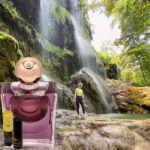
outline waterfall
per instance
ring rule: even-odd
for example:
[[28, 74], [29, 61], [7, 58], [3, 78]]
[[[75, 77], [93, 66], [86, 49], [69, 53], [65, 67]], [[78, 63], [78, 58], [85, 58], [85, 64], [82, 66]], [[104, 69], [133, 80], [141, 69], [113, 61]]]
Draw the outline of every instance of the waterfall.
[[51, 8], [51, 0], [40, 0], [40, 8], [39, 21], [40, 29], [39, 29], [42, 34], [47, 38], [48, 38], [49, 31], [51, 26], [51, 21], [52, 23], [51, 18], [51, 10], [50, 12]]
[[82, 30], [82, 25], [80, 28], [80, 25], [76, 20], [74, 16], [70, 17], [72, 18], [72, 22], [75, 29], [75, 38], [78, 50], [78, 52], [79, 58], [81, 62], [83, 67], [88, 67], [94, 71], [97, 71], [96, 57], [94, 52], [91, 46], [89, 39], [86, 39], [84, 36], [84, 30]]
[[96, 88], [98, 92], [99, 97], [103, 106], [103, 111], [107, 113], [111, 113], [112, 109], [112, 104], [109, 102], [107, 101], [111, 99], [111, 94], [110, 96], [109, 91], [105, 84], [103, 80], [99, 75], [92, 71], [88, 68], [84, 68], [79, 72], [84, 73], [91, 77], [96, 86]]
[[[74, 35], [76, 42], [76, 43], [78, 50], [79, 57], [81, 61], [83, 67], [89, 68], [88, 69], [88, 70], [86, 69], [92, 78], [95, 83], [96, 83], [99, 94], [100, 100], [101, 101], [106, 113], [110, 113], [111, 111], [111, 104], [108, 103], [108, 99], [106, 91], [109, 91], [104, 89], [107, 89], [103, 80], [102, 80], [100, 76], [98, 76], [97, 57], [94, 50], [91, 45], [90, 39], [86, 37], [86, 35], [84, 29], [83, 17], [82, 12], [80, 8], [80, 1], [78, 0], [73, 0], [72, 8], [71, 9], [72, 21], [74, 28]], [[90, 71], [91, 70], [93, 71]]]
[[[82, 12], [80, 8], [80, 0], [72, 0], [71, 11], [71, 15], [72, 23], [74, 27], [74, 35], [76, 44], [78, 51], [78, 56], [80, 60], [82, 67], [86, 67], [93, 71], [93, 72], [88, 71], [92, 77], [93, 80], [96, 84], [99, 94], [100, 100], [105, 110], [105, 112], [110, 112], [111, 108], [111, 104], [110, 106], [107, 99], [107, 94], [105, 88], [104, 81], [100, 79], [100, 76], [96, 75], [98, 73], [99, 69], [97, 62], [97, 57], [96, 53], [91, 45], [90, 39], [88, 37], [85, 32], [84, 25], [83, 17]], [[54, 6], [55, 1], [53, 0], [40, 0], [40, 12], [39, 19], [40, 31], [45, 38], [50, 41], [51, 41], [52, 32], [54, 31], [54, 33], [56, 29], [53, 23], [54, 20], [52, 18], [52, 10]], [[64, 4], [64, 1], [60, 1], [59, 4]], [[44, 55], [48, 55], [46, 54], [42, 54], [42, 58]]]
[[[53, 20], [52, 19], [52, 12], [53, 0], [40, 0], [40, 5], [39, 16], [38, 21], [39, 19], [38, 25], [39, 23], [39, 31], [41, 34], [43, 38], [44, 40], [44, 38], [48, 41], [52, 40], [51, 39], [52, 24]], [[50, 74], [49, 73], [47, 74], [43, 74], [41, 78], [42, 81], [53, 81], [53, 80]], [[42, 61], [45, 61], [45, 59], [49, 59], [49, 52], [47, 51], [41, 51], [41, 55], [40, 53]]]
[[96, 57], [95, 50], [94, 52], [92, 45], [91, 47], [90, 39], [87, 38], [85, 32], [83, 25], [84, 26], [82, 15], [82, 12], [79, 6], [79, 2], [78, 0], [74, 0], [72, 6], [71, 13], [71, 17], [72, 21], [75, 31], [74, 35], [76, 42], [76, 46], [77, 44], [79, 58], [81, 62], [83, 67], [87, 67], [94, 71], [97, 71]]

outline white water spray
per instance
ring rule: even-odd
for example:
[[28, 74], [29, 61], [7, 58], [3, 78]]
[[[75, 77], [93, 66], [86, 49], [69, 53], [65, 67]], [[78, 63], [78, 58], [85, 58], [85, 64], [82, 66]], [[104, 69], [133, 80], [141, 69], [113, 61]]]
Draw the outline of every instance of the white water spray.
[[84, 68], [81, 70], [81, 74], [83, 72], [91, 77], [96, 86], [96, 88], [98, 92], [99, 98], [104, 107], [103, 110], [104, 108], [104, 112], [110, 113], [112, 111], [112, 107], [110, 103], [109, 103], [107, 99], [110, 99], [110, 94], [109, 96], [108, 90], [103, 80], [100, 76], [89, 69], [88, 68]]
[[51, 0], [40, 0], [40, 13], [39, 17], [40, 31], [47, 39], [49, 32], [49, 31], [51, 27], [51, 20], [52, 22], [51, 17], [51, 11], [50, 11], [52, 6], [51, 4]]
[[96, 55], [91, 45], [90, 40], [86, 37], [87, 35], [85, 33], [84, 26], [83, 28], [83, 23], [82, 12], [79, 6], [79, 2], [78, 0], [74, 0], [73, 3], [71, 11], [71, 17], [72, 21], [75, 31], [74, 35], [76, 42], [76, 43], [78, 50], [79, 57], [83, 67], [88, 67], [93, 70], [96, 71]]
[[75, 31], [75, 38], [78, 49], [78, 51], [79, 57], [84, 68], [85, 66], [95, 71], [97, 70], [96, 67], [97, 69], [96, 62], [96, 56], [93, 49], [92, 50], [91, 44], [89, 40], [90, 39], [85, 38], [84, 31], [82, 28], [81, 24], [76, 21], [75, 17], [72, 16], [72, 21]]

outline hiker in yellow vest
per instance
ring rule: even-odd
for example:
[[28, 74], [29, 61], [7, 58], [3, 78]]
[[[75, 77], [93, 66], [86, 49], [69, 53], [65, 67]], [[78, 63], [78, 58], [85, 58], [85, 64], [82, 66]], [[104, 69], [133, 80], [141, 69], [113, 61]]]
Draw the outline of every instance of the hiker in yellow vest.
[[79, 113], [79, 105], [81, 105], [83, 114], [83, 117], [86, 117], [84, 116], [85, 112], [84, 101], [84, 94], [82, 89], [83, 85], [82, 83], [79, 83], [76, 89], [75, 90], [74, 101], [76, 102], [77, 110], [78, 117], [81, 118], [80, 114]]

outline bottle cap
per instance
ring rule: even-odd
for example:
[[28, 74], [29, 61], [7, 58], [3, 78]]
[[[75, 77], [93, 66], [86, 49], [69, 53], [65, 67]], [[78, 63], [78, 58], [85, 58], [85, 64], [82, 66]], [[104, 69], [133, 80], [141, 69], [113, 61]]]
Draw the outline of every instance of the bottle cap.
[[23, 57], [17, 62], [15, 70], [16, 77], [25, 83], [32, 83], [38, 79], [40, 79], [42, 74], [42, 66], [40, 62], [37, 58], [33, 57]]

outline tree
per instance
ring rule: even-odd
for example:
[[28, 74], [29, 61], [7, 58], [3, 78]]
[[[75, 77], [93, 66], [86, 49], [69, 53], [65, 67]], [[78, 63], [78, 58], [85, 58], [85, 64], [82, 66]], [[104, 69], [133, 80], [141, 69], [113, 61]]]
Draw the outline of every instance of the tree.
[[150, 36], [149, 30], [150, 26], [149, 13], [150, 8], [150, 4], [149, 0], [102, 0], [100, 6], [101, 7], [103, 6], [105, 9], [105, 13], [109, 16], [114, 16], [114, 23], [119, 21], [120, 25], [119, 27], [121, 30], [121, 36], [120, 38], [116, 40], [115, 44], [118, 45], [123, 45], [124, 49], [123, 53], [121, 57], [122, 62], [121, 64], [123, 68], [132, 71], [136, 78], [135, 82], [139, 81], [139, 84], [146, 84], [146, 85], [150, 84], [150, 48], [148, 40]]
[[119, 77], [119, 71], [118, 73], [119, 69], [118, 71], [119, 68], [117, 64], [117, 60], [118, 60], [116, 55], [109, 55], [106, 51], [102, 50], [102, 51], [97, 52], [97, 54], [99, 58], [103, 64], [104, 68], [104, 72], [105, 76], [106, 77], [110, 79], [118, 79]]

